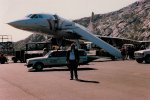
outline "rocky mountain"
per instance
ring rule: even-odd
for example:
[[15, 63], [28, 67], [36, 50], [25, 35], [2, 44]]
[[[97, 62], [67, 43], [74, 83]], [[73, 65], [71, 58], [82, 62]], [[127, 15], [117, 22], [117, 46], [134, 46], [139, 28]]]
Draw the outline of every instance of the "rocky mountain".
[[[114, 12], [112, 12], [105, 14], [96, 14], [92, 16], [92, 25], [90, 22], [91, 17], [87, 17], [75, 20], [74, 21], [84, 26], [89, 28], [93, 33], [98, 35], [105, 36], [117, 37], [129, 39], [148, 41], [150, 41], [150, 0], [140, 0], [126, 7]], [[43, 35], [35, 34], [34, 34], [25, 39], [26, 40], [18, 41], [19, 42], [15, 43], [15, 47], [18, 48], [23, 48], [26, 42], [36, 42], [45, 41], [45, 37]]]
[[[93, 24], [92, 28], [94, 28], [90, 31], [92, 31], [96, 34], [103, 36], [107, 36], [118, 37], [130, 39], [139, 40], [150, 40], [150, 0], [141, 0], [132, 4], [127, 7], [121, 9], [117, 11], [108, 13], [106, 14], [97, 14], [93, 16]], [[87, 27], [89, 27], [88, 26], [90, 22], [90, 17], [86, 17], [75, 21], [76, 22]]]
[[23, 40], [17, 41], [19, 42], [14, 43], [14, 46], [15, 50], [24, 50], [25, 48], [26, 43], [33, 42], [41, 42], [46, 41], [46, 39], [47, 37], [42, 34], [33, 34], [31, 35], [25, 39]]

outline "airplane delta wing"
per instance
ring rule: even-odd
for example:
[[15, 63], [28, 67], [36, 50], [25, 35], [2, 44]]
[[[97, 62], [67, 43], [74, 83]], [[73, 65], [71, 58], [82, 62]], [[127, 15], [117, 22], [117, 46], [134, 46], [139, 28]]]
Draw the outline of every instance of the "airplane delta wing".
[[117, 58], [121, 58], [122, 56], [120, 51], [116, 48], [112, 46], [104, 41], [97, 37], [84, 27], [78, 24], [75, 24], [76, 28], [74, 29], [73, 30], [73, 31], [87, 40], [91, 41], [92, 42], [96, 45], [105, 50], [109, 53]]

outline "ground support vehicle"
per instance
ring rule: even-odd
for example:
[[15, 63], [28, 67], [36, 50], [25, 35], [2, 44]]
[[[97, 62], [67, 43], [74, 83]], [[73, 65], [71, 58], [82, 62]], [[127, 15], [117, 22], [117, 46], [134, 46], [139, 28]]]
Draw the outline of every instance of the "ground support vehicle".
[[12, 60], [15, 64], [17, 61], [24, 62], [24, 54], [25, 50], [21, 50], [19, 51], [15, 51], [14, 53], [14, 57], [13, 55]]
[[25, 50], [15, 51], [13, 58], [12, 56], [12, 60], [15, 64], [17, 61], [24, 62], [26, 62], [26, 59], [37, 57], [39, 57], [43, 56], [43, 49], [46, 48], [49, 50], [50, 49], [51, 49], [50, 45], [51, 47], [51, 43], [47, 42], [30, 42], [32, 43], [27, 43], [26, 46]]
[[0, 64], [6, 64], [4, 63], [8, 62], [8, 60], [6, 56], [2, 55], [0, 55]]
[[147, 49], [143, 50], [135, 51], [134, 54], [135, 58], [138, 63], [143, 63], [141, 62], [145, 61], [145, 63], [150, 63], [150, 49]]

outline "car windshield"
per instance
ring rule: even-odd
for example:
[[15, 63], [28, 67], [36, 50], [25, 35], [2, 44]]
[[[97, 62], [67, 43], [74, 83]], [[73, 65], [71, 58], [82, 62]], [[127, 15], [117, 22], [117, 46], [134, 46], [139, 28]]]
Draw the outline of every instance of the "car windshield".
[[66, 52], [68, 51], [54, 51], [56, 52], [52, 52], [51, 55], [53, 57], [65, 57], [66, 56]]
[[45, 55], [44, 56], [44, 57], [48, 57], [51, 53], [51, 51], [50, 51]]

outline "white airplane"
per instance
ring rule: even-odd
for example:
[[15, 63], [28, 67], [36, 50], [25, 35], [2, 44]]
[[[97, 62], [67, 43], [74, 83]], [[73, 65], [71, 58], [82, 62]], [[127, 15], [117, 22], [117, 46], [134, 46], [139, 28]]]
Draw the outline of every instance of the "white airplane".
[[27, 18], [20, 20], [15, 21], [8, 23], [8, 24], [16, 28], [29, 31], [43, 33], [49, 35], [51, 35], [58, 38], [65, 38], [76, 39], [83, 38], [89, 41], [93, 42], [93, 43], [101, 48], [102, 48], [112, 55], [117, 58], [121, 58], [122, 56], [120, 50], [114, 47], [97, 37], [90, 31], [84, 27], [76, 23], [65, 19], [57, 15], [49, 14], [31, 14], [27, 16], [25, 17]]

